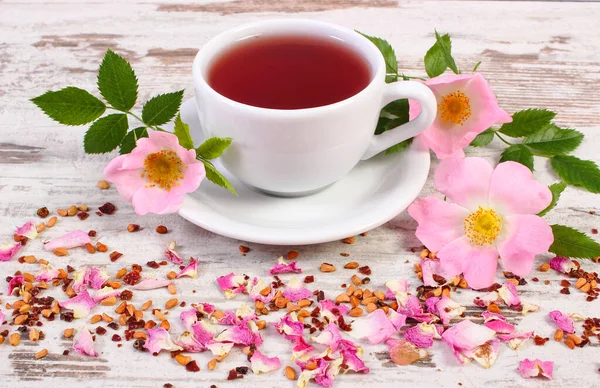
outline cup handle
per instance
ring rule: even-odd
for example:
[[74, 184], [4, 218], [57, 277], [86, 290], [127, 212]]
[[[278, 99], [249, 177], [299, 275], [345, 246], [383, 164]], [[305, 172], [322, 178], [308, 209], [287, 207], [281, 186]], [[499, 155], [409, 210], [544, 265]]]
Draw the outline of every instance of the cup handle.
[[368, 148], [360, 160], [366, 160], [378, 154], [388, 148], [421, 133], [432, 125], [437, 113], [437, 102], [435, 97], [431, 90], [425, 85], [421, 83], [412, 81], [403, 81], [385, 85], [382, 101], [382, 108], [392, 101], [405, 98], [416, 100], [421, 105], [421, 112], [419, 116], [413, 120], [385, 132], [379, 135], [374, 135]]

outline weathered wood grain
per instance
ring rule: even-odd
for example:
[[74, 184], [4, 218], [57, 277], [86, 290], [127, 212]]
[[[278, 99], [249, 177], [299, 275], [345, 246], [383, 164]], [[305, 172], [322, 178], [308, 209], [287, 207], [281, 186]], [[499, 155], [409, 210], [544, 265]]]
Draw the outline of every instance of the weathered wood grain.
[[[582, 130], [587, 138], [576, 154], [600, 162], [597, 150], [600, 139], [600, 95], [596, 90], [600, 80], [600, 4], [585, 3], [404, 1], [323, 0], [285, 1], [130, 1], [116, 2], [67, 0], [61, 2], [6, 0], [0, 3], [0, 241], [11, 239], [13, 227], [34, 216], [36, 208], [46, 205], [52, 210], [85, 201], [92, 209], [110, 200], [119, 206], [117, 215], [100, 217], [93, 214], [84, 222], [74, 218], [62, 220], [43, 236], [50, 239], [78, 227], [98, 230], [101, 241], [125, 254], [117, 263], [110, 263], [106, 254], [89, 255], [76, 251], [62, 259], [42, 254], [56, 266], [91, 264], [106, 267], [111, 273], [124, 266], [160, 258], [167, 240], [177, 239], [182, 254], [200, 258], [200, 277], [177, 282], [181, 300], [214, 302], [221, 308], [236, 308], [245, 298], [225, 302], [213, 282], [217, 276], [242, 268], [247, 274], [265, 277], [276, 258], [291, 249], [300, 250], [299, 265], [307, 273], [316, 273], [315, 289], [323, 289], [329, 297], [337, 295], [340, 283], [347, 283], [352, 273], [343, 269], [327, 275], [318, 272], [319, 263], [329, 262], [340, 268], [350, 259], [370, 265], [373, 288], [392, 278], [406, 278], [418, 285], [412, 268], [421, 245], [414, 235], [416, 225], [405, 213], [348, 246], [338, 242], [302, 247], [253, 246], [245, 258], [237, 248], [242, 243], [209, 233], [173, 215], [136, 218], [128, 205], [119, 199], [114, 189], [101, 192], [95, 185], [109, 156], [88, 156], [82, 152], [83, 127], [62, 127], [43, 116], [28, 100], [46, 90], [73, 84], [94, 91], [95, 73], [105, 49], [112, 48], [132, 62], [140, 80], [140, 101], [162, 92], [186, 88], [186, 97], [192, 97], [190, 65], [197, 49], [216, 34], [241, 23], [276, 17], [309, 17], [336, 23], [388, 39], [395, 47], [401, 70], [411, 75], [423, 75], [422, 57], [433, 41], [433, 30], [452, 33], [454, 53], [460, 68], [465, 72], [482, 59], [481, 72], [489, 79], [503, 107], [510, 112], [527, 107], [544, 107], [558, 111], [557, 123]], [[2, 386], [119, 387], [160, 387], [168, 381], [178, 387], [211, 386], [226, 387], [255, 386], [270, 387], [293, 386], [280, 372], [248, 377], [242, 381], [226, 382], [227, 370], [246, 363], [241, 352], [235, 352], [213, 373], [206, 371], [207, 354], [194, 356], [203, 370], [197, 374], [186, 373], [166, 355], [155, 357], [133, 351], [129, 342], [119, 349], [110, 339], [111, 331], [97, 340], [98, 359], [61, 354], [72, 345], [59, 334], [68, 325], [57, 322], [43, 326], [48, 338], [36, 344], [25, 340], [18, 348], [0, 345]], [[465, 387], [591, 387], [598, 382], [598, 345], [568, 352], [565, 347], [552, 341], [542, 348], [530, 344], [517, 353], [503, 346], [498, 362], [489, 372], [475, 365], [459, 366], [443, 343], [436, 343], [429, 358], [411, 366], [399, 368], [391, 363], [383, 346], [365, 346], [365, 360], [373, 372], [367, 376], [349, 374], [339, 377], [336, 386], [349, 387], [367, 383], [382, 386], [457, 387], [459, 382]], [[533, 330], [546, 337], [554, 332], [544, 315], [553, 308], [600, 317], [599, 302], [585, 303], [582, 294], [559, 295], [561, 277], [553, 272], [535, 274], [541, 280], [523, 287], [523, 299], [542, 305], [542, 312], [524, 317], [511, 313], [508, 318], [522, 330]], [[569, 187], [548, 219], [587, 231], [598, 226], [600, 211], [598, 197]], [[554, 360], [557, 364], [554, 382], [522, 380], [514, 370], [519, 360], [526, 357]], [[290, 353], [289, 344], [267, 330], [268, 355], [279, 355], [287, 366]], [[150, 299], [162, 306], [170, 296], [164, 289], [134, 295], [136, 305]], [[467, 153], [498, 161], [503, 144], [495, 143], [484, 149], [469, 149]], [[536, 178], [547, 184], [556, 180], [545, 159], [536, 159]], [[17, 270], [36, 271], [35, 265], [1, 262], [3, 278]], [[455, 296], [461, 302], [470, 305], [475, 293], [463, 290]], [[125, 227], [134, 220], [144, 228], [138, 233], [125, 233]], [[33, 354], [45, 346], [51, 353], [46, 359], [33, 360]], [[170, 234], [163, 236], [152, 232], [157, 224], [169, 226]], [[477, 321], [477, 309], [470, 307], [466, 315]], [[430, 179], [422, 195], [434, 192]], [[349, 259], [338, 255], [348, 251]], [[589, 270], [598, 266], [584, 263]]]

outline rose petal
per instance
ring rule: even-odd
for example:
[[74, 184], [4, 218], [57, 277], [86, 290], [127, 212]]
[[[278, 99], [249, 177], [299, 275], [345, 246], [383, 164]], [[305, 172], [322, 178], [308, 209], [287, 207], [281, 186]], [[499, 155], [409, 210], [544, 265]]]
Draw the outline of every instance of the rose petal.
[[48, 251], [52, 251], [58, 248], [70, 249], [83, 246], [88, 243], [91, 243], [91, 239], [88, 235], [88, 233], [82, 230], [76, 230], [61, 237], [44, 243], [44, 249]]
[[35, 280], [39, 282], [46, 282], [54, 279], [58, 277], [59, 273], [59, 269], [53, 268], [51, 264], [41, 264], [40, 267], [40, 272], [38, 272], [35, 276]]
[[[271, 302], [277, 290], [269, 286], [262, 279], [254, 278], [249, 285], [249, 297], [254, 301], [260, 301], [266, 304]], [[260, 294], [265, 290], [268, 290], [268, 293], [265, 295]]]
[[186, 329], [187, 330], [191, 330], [191, 327], [198, 321], [197, 310], [195, 309], [189, 309], [191, 310], [187, 310], [180, 313], [180, 321], [181, 319], [183, 325]]
[[527, 302], [522, 302], [522, 315], [525, 316], [530, 312], [535, 312], [539, 311], [540, 307], [539, 305], [531, 304]]
[[193, 334], [189, 331], [185, 331], [173, 342], [177, 345], [182, 347], [184, 351], [191, 352], [201, 352], [207, 349], [195, 339]]
[[343, 360], [343, 364], [347, 366], [349, 370], [353, 371], [357, 373], [369, 373], [370, 369], [366, 366], [364, 362], [361, 358], [363, 351], [363, 349], [358, 346], [354, 343], [350, 341], [342, 340], [340, 343], [340, 355]]
[[492, 365], [497, 356], [498, 346], [498, 341], [493, 339], [495, 332], [487, 327], [476, 324], [468, 320], [463, 320], [443, 333], [442, 337], [447, 344], [452, 350], [458, 361], [463, 364], [470, 362], [472, 359], [476, 359], [480, 364], [487, 368]]
[[91, 288], [96, 289], [101, 289], [104, 284], [110, 277], [110, 276], [106, 270], [94, 267], [92, 266], [86, 274], [87, 278], [87, 282]]
[[395, 298], [399, 306], [405, 306], [407, 302], [408, 298], [408, 293], [409, 285], [407, 281], [402, 279], [396, 280], [389, 281], [385, 283], [386, 289], [386, 299], [393, 299]]
[[499, 314], [494, 313], [487, 311], [483, 311], [482, 315], [484, 319], [484, 325], [489, 328], [495, 331], [496, 333], [507, 334], [514, 333], [515, 327], [507, 322], [505, 317]]
[[231, 342], [235, 344], [250, 345], [254, 341], [253, 335], [248, 326], [246, 322], [242, 322], [225, 330], [216, 337], [214, 341], [221, 342]]
[[120, 295], [120, 291], [114, 289], [111, 287], [107, 286], [95, 292], [93, 299], [95, 303], [98, 303], [105, 299], [109, 297], [114, 296], [116, 297]]
[[20, 276], [14, 276], [10, 281], [8, 287], [8, 295], [12, 295], [14, 290], [15, 289], [19, 289], [19, 291], [24, 282], [23, 276], [19, 275]]
[[257, 318], [256, 317], [255, 310], [245, 303], [242, 303], [236, 310], [234, 315], [243, 321], [253, 320]]
[[336, 303], [329, 299], [325, 299], [320, 302], [320, 308], [322, 317], [326, 318], [330, 321], [338, 321], [338, 319], [348, 313], [350, 309], [348, 306], [341, 304], [339, 306], [335, 304]]
[[19, 236], [25, 237], [31, 240], [35, 239], [37, 237], [38, 233], [37, 234], [37, 229], [33, 222], [29, 221], [22, 226], [17, 228], [15, 234]]
[[232, 326], [237, 324], [240, 322], [236, 315], [234, 311], [228, 310], [224, 310], [226, 311], [221, 311], [212, 315], [211, 320], [215, 323], [219, 323], [217, 324]]
[[296, 261], [290, 262], [289, 264], [284, 261], [282, 257], [279, 257], [278, 262], [278, 263], [274, 265], [272, 269], [269, 270], [269, 274], [271, 275], [287, 273], [302, 273], [301, 269], [296, 267], [297, 263]]
[[428, 257], [420, 258], [420, 262], [423, 280], [424, 286], [437, 287], [441, 285], [435, 280], [433, 275], [439, 275], [443, 273], [443, 270], [439, 259], [429, 259]]
[[188, 265], [182, 270], [177, 274], [176, 278], [186, 277], [185, 276], [193, 278], [197, 278], [198, 259], [192, 259], [191, 263]]
[[407, 341], [394, 339], [389, 339], [385, 342], [388, 347], [391, 360], [398, 365], [404, 366], [409, 365], [421, 359], [425, 358], [429, 355], [426, 350], [418, 348], [413, 344]]
[[278, 333], [283, 335], [287, 339], [291, 341], [295, 341], [299, 337], [303, 337], [303, 333], [304, 329], [303, 323], [297, 320], [295, 313], [294, 313], [283, 316], [278, 322], [272, 323]]
[[211, 352], [215, 357], [220, 357], [224, 356], [230, 352], [234, 345], [234, 343], [228, 342], [225, 343], [213, 341], [214, 342], [211, 342], [206, 346]]
[[415, 319], [420, 322], [425, 322], [430, 323], [438, 319], [436, 316], [430, 313], [423, 312], [423, 307], [421, 303], [417, 297], [413, 295], [409, 295], [406, 302], [405, 306], [398, 307], [398, 312], [405, 315], [409, 318]]
[[208, 322], [202, 321], [198, 321], [191, 326], [191, 330], [193, 334], [195, 340], [204, 347], [213, 340], [214, 336], [215, 338], [216, 330]]
[[94, 348], [94, 343], [93, 338], [86, 326], [80, 326], [77, 331], [73, 338], [73, 350], [80, 354], [95, 357], [99, 356], [98, 355]]
[[553, 310], [548, 315], [557, 326], [566, 333], [570, 333], [571, 334], [575, 332], [575, 329], [573, 319], [569, 316], [557, 310]]
[[236, 296], [236, 295], [245, 291], [246, 281], [244, 276], [238, 275], [233, 274], [235, 273], [231, 273], [217, 278], [217, 282], [224, 293], [227, 299], [230, 299]]
[[400, 330], [406, 323], [407, 316], [396, 311], [390, 308], [388, 311], [388, 318], [393, 325], [396, 329], [396, 330]]
[[486, 294], [482, 297], [476, 297], [473, 301], [474, 304], [479, 307], [487, 307], [492, 304], [496, 304], [501, 300], [497, 292], [493, 291]]
[[525, 342], [530, 338], [534, 338], [534, 332], [532, 331], [530, 332], [518, 333], [514, 332], [509, 334], [499, 334], [498, 337], [501, 341], [506, 342], [513, 350], [517, 350], [522, 347]]
[[149, 351], [153, 354], [158, 354], [162, 350], [170, 351], [174, 351], [183, 350], [183, 348], [173, 342], [168, 331], [161, 327], [156, 328], [150, 328], [146, 330], [148, 337], [143, 347]]
[[551, 259], [549, 263], [551, 268], [559, 272], [564, 273], [568, 273], [572, 270], [577, 269], [577, 267], [570, 258], [562, 257], [557, 256], [552, 259]]
[[279, 369], [281, 366], [281, 360], [277, 357], [268, 357], [262, 354], [257, 348], [250, 359], [252, 372], [256, 374], [270, 372]]
[[434, 182], [436, 189], [445, 195], [456, 204], [472, 211], [476, 210], [480, 205], [488, 203], [488, 199], [490, 183], [494, 170], [492, 166], [486, 159], [477, 157], [457, 158], [454, 157], [441, 160], [439, 165], [435, 171]]
[[167, 287], [173, 282], [167, 279], [159, 279], [152, 277], [148, 277], [133, 286], [132, 285], [132, 289], [137, 290], [150, 290], [162, 288]]
[[333, 352], [337, 351], [342, 340], [342, 337], [339, 331], [338, 326], [334, 323], [329, 323], [321, 333], [317, 336], [311, 337], [311, 341], [327, 346]]
[[292, 302], [294, 302], [311, 297], [313, 294], [311, 291], [304, 287], [302, 282], [295, 277], [292, 277], [288, 283], [285, 289], [282, 294], [285, 298], [289, 299]]
[[78, 293], [82, 291], [86, 288], [88, 280], [89, 277], [87, 276], [88, 268], [83, 268], [78, 270], [73, 273], [73, 279], [71, 283], [70, 284], [73, 290]]
[[521, 303], [516, 287], [514, 283], [507, 280], [497, 291], [500, 298], [510, 307], [517, 306], [521, 305]]
[[1, 245], [0, 246], [0, 261], [8, 261], [12, 259], [21, 248], [22, 246], [21, 242], [18, 242], [14, 243], [5, 243]]
[[443, 295], [440, 301], [436, 303], [437, 314], [442, 322], [444, 324], [448, 324], [452, 319], [460, 317], [466, 310], [466, 307], [462, 306], [455, 302], [445, 295]]
[[61, 302], [58, 304], [63, 308], [73, 310], [73, 314], [74, 318], [82, 318], [87, 316], [90, 312], [93, 307], [97, 304], [90, 296], [86, 289], [67, 301]]
[[176, 243], [175, 241], [170, 241], [167, 246], [164, 253], [166, 258], [170, 260], [172, 263], [177, 264], [182, 264], [184, 263], [184, 259], [175, 251]]
[[519, 372], [523, 378], [542, 377], [546, 378], [550, 380], [552, 379], [554, 364], [554, 362], [550, 361], [543, 361], [539, 359], [533, 360], [525, 359], [520, 361], [518, 369]]
[[412, 343], [416, 346], [420, 348], [428, 348], [432, 346], [434, 338], [440, 339], [441, 337], [438, 333], [436, 329], [435, 325], [428, 324], [423, 322], [416, 325], [407, 329], [404, 333], [404, 338], [408, 341]]
[[377, 344], [382, 342], [389, 338], [397, 331], [393, 324], [392, 324], [383, 310], [378, 309], [366, 316], [368, 317], [356, 319], [352, 324], [352, 330], [348, 333], [352, 336], [358, 339], [362, 339], [366, 338], [371, 344]]

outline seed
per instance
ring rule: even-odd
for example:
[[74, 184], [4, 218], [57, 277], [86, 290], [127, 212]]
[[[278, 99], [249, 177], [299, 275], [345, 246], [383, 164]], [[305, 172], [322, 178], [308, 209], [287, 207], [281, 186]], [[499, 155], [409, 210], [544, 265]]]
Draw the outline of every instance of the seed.
[[24, 314], [20, 315], [18, 315], [18, 316], [14, 318], [14, 322], [16, 325], [20, 325], [27, 321], [27, 320], [29, 317], [28, 315]]
[[430, 252], [428, 256], [428, 258], [434, 260], [432, 259], [436, 259], [436, 257], [437, 257], [435, 252]]
[[429, 256], [430, 251], [427, 249], [423, 249], [420, 253], [420, 258], [424, 258]]
[[12, 333], [9, 338], [9, 342], [11, 346], [16, 346], [20, 344], [21, 337], [19, 333]]
[[349, 238], [345, 238], [341, 241], [345, 244], [354, 244], [355, 242], [355, 237], [347, 237]]
[[1, 335], [0, 336], [0, 344], [3, 344], [5, 341], [5, 337]]
[[350, 303], [352, 306], [353, 307], [357, 307], [360, 303], [359, 299], [355, 296], [351, 296], [350, 299]]
[[550, 268], [550, 267], [549, 263], [545, 263], [541, 265], [540, 266], [538, 269], [540, 272], [547, 272]]
[[377, 298], [373, 296], [367, 298], [363, 297], [363, 299], [361, 302], [361, 304], [366, 306], [370, 304], [374, 304], [377, 302]]
[[176, 287], [171, 283], [170, 283], [167, 288], [170, 294], [175, 295], [177, 292]]
[[127, 321], [127, 317], [124, 313], [119, 316], [119, 324], [123, 326], [126, 325]]
[[589, 292], [591, 288], [591, 284], [589, 283], [587, 283], [583, 285], [580, 289], [582, 292], [587, 293]]
[[26, 313], [30, 311], [31, 310], [31, 306], [27, 303], [25, 303], [19, 308], [19, 312], [24, 313]]
[[30, 303], [32, 298], [32, 294], [30, 292], [24, 291], [22, 297], [23, 295], [23, 301], [28, 304]]
[[105, 180], [101, 180], [97, 182], [97, 185], [100, 189], [105, 190], [110, 188], [110, 184]]
[[250, 248], [246, 246], [240, 245], [239, 247], [239, 251], [243, 253], [248, 253], [250, 250]]
[[23, 258], [24, 261], [29, 264], [33, 264], [37, 262], [37, 259], [32, 255], [28, 255]]
[[40, 233], [44, 230], [46, 229], [46, 224], [43, 222], [39, 224], [36, 226], [36, 230], [39, 234]]
[[162, 321], [165, 317], [163, 313], [159, 310], [153, 310], [153, 315], [155, 315], [158, 319]]
[[346, 269], [355, 269], [359, 267], [359, 264], [356, 262], [349, 262], [343, 267]]
[[170, 329], [170, 325], [169, 321], [165, 320], [163, 320], [160, 325], [160, 327], [161, 327], [168, 331]]
[[172, 280], [176, 278], [177, 277], [177, 273], [173, 272], [175, 271], [171, 271], [166, 275], [167, 279]]
[[578, 336], [573, 334], [567, 334], [567, 338], [574, 342], [577, 345], [581, 344], [583, 340]]
[[178, 303], [178, 299], [176, 298], [172, 298], [166, 302], [165, 307], [167, 310], [172, 308], [176, 306]]
[[373, 294], [375, 297], [381, 301], [383, 301], [385, 298], [385, 294], [383, 292], [379, 291], [374, 291]]
[[488, 311], [493, 313], [500, 314], [502, 313], [498, 306], [495, 304], [493, 303], [489, 305], [487, 309]]
[[102, 320], [102, 316], [100, 314], [96, 314], [91, 317], [89, 322], [92, 324], [94, 324], [100, 322]]
[[57, 248], [53, 250], [53, 253], [57, 256], [64, 256], [68, 255], [68, 251], [64, 248]]
[[290, 260], [296, 259], [299, 255], [299, 252], [294, 250], [295, 251], [289, 251], [287, 254], [287, 259]]
[[348, 314], [348, 315], [352, 317], [360, 317], [363, 313], [363, 312], [362, 308], [358, 307], [354, 307], [353, 310], [352, 308]]
[[311, 305], [311, 301], [307, 299], [303, 299], [297, 302], [298, 306], [301, 308], [307, 307]]
[[341, 294], [336, 297], [336, 303], [346, 303], [350, 301], [350, 299], [348, 295], [344, 294]]
[[105, 285], [115, 289], [119, 289], [121, 287], [121, 283], [117, 281], [107, 281]]
[[212, 359], [208, 362], [207, 366], [209, 370], [214, 370], [216, 367], [217, 361], [216, 359]]
[[38, 352], [33, 356], [37, 359], [40, 359], [46, 357], [48, 354], [48, 350], [46, 349], [42, 349], [42, 350]]
[[57, 212], [61, 217], [63, 217], [67, 216], [68, 212], [66, 209], [58, 209]]
[[108, 248], [106, 245], [100, 242], [97, 242], [96, 245], [96, 250], [97, 250], [101, 252], [107, 252]]
[[71, 205], [68, 209], [67, 212], [68, 216], [74, 216], [76, 215], [78, 210], [76, 206], [75, 205]]
[[271, 287], [266, 287], [260, 291], [259, 294], [266, 297], [267, 296], [269, 295], [271, 291]]
[[256, 321], [256, 325], [259, 330], [261, 330], [265, 328], [267, 323], [265, 320], [258, 320], [260, 321]]
[[127, 227], [128, 232], [133, 233], [131, 232], [136, 232], [140, 230], [140, 226], [137, 224], [129, 224]]
[[33, 328], [32, 327], [29, 331], [29, 339], [34, 342], [36, 342], [39, 338], [40, 337], [39, 332], [37, 329]]
[[126, 275], [127, 274], [127, 270], [126, 268], [122, 268], [118, 270], [115, 276], [115, 277], [119, 279]]
[[180, 365], [185, 366], [190, 362], [192, 361], [192, 358], [188, 356], [186, 356], [182, 354], [179, 354], [175, 356], [175, 359]]
[[110, 297], [103, 299], [100, 303], [101, 305], [106, 306], [112, 306], [116, 304], [117, 300], [116, 296], [110, 296]]
[[346, 290], [345, 294], [349, 296], [353, 295], [354, 291], [355, 291], [355, 287], [354, 285], [350, 285]]
[[373, 303], [368, 303], [370, 304], [367, 304], [366, 308], [368, 313], [370, 313], [376, 310], [377, 310], [377, 306]]
[[113, 322], [113, 318], [105, 313], [103, 313], [102, 316], [103, 321], [107, 322], [108, 323], [109, 323]]
[[51, 228], [55, 225], [57, 221], [57, 217], [56, 216], [52, 216], [48, 221], [47, 225], [50, 229]]
[[164, 234], [168, 233], [168, 231], [167, 227], [163, 225], [160, 225], [155, 228], [156, 232], [160, 234]]
[[555, 340], [559, 342], [561, 342], [563, 338], [564, 333], [561, 329], [557, 329], [555, 332], [554, 337]]
[[83, 211], [85, 212], [89, 210], [88, 206], [85, 204], [81, 204], [77, 206], [78, 210]]
[[152, 305], [152, 301], [150, 300], [148, 301], [147, 301], [142, 305], [141, 310], [145, 311], [146, 310]]
[[290, 366], [286, 366], [285, 371], [285, 375], [288, 379], [293, 381], [296, 380], [296, 371]]
[[362, 284], [362, 280], [357, 275], [353, 275], [351, 278], [352, 283], [357, 286]]
[[143, 317], [143, 311], [139, 310], [137, 310], [134, 312], [134, 316], [137, 322], [141, 321]]
[[564, 344], [570, 348], [570, 349], [574, 349], [575, 348], [575, 344], [573, 340], [569, 338], [568, 338], [564, 340]]
[[279, 308], [283, 308], [287, 306], [287, 304], [289, 301], [287, 298], [283, 297], [277, 297], [275, 301], [275, 305]]
[[146, 340], [147, 337], [145, 333], [140, 331], [137, 331], [133, 333], [133, 338], [138, 339]]
[[323, 272], [327, 273], [329, 272], [333, 272], [337, 269], [331, 264], [327, 263], [322, 263], [320, 267], [320, 271]]

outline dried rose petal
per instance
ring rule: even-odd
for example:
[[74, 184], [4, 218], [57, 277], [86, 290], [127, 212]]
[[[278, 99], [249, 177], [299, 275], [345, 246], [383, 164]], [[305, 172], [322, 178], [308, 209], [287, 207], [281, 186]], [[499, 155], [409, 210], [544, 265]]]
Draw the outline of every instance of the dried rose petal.
[[184, 351], [191, 352], [201, 352], [207, 349], [195, 339], [193, 334], [189, 331], [185, 331], [173, 342], [177, 345], [182, 347]]
[[[307, 384], [309, 380], [314, 379], [319, 386], [329, 387], [333, 386], [335, 376], [340, 372], [340, 368], [343, 361], [342, 358], [335, 359], [331, 361], [327, 361], [323, 356], [318, 358], [310, 358], [307, 363], [296, 359], [296, 363], [301, 367], [302, 372], [298, 378], [297, 386], [300, 388], [304, 388]], [[306, 369], [306, 365], [315, 363], [316, 361], [317, 367], [312, 370]]]
[[421, 359], [425, 358], [429, 355], [426, 350], [418, 348], [413, 344], [407, 341], [394, 339], [388, 339], [385, 344], [388, 346], [391, 360], [398, 365], [404, 366], [409, 365]]
[[231, 342], [235, 344], [248, 345], [252, 344], [254, 341], [254, 337], [246, 322], [240, 322], [240, 323], [229, 328], [225, 330], [216, 337], [214, 341], [221, 342]]
[[455, 356], [461, 364], [467, 363], [474, 359], [485, 368], [489, 368], [495, 361], [497, 357], [499, 345], [499, 341], [493, 338], [495, 334], [494, 331], [482, 325], [478, 325], [468, 320], [463, 320], [443, 333], [442, 337], [447, 344], [452, 349]]
[[235, 344], [228, 342], [225, 343], [213, 341], [206, 346], [216, 358], [217, 357], [223, 356], [229, 353]]
[[285, 338], [292, 341], [298, 337], [302, 337], [304, 328], [302, 322], [298, 321], [294, 312], [293, 314], [286, 315], [279, 320], [279, 322], [272, 323], [278, 333], [284, 335]]
[[406, 319], [407, 319], [406, 315], [402, 314], [399, 313], [392, 309], [388, 309], [388, 318], [393, 325], [396, 329], [396, 330], [400, 330], [406, 323]]
[[330, 321], [336, 321], [342, 316], [348, 313], [351, 309], [346, 305], [342, 304], [338, 306], [331, 299], [325, 299], [320, 302], [321, 315], [326, 318]]
[[197, 314], [197, 310], [195, 309], [189, 309], [191, 310], [184, 311], [180, 313], [180, 321], [181, 319], [183, 325], [187, 330], [191, 330], [191, 328], [198, 320]]
[[473, 301], [473, 302], [476, 306], [485, 308], [492, 304], [496, 304], [500, 301], [500, 297], [496, 291], [493, 291], [486, 294], [482, 297], [476, 297]]
[[274, 357], [270, 358], [261, 353], [257, 348], [250, 359], [252, 372], [256, 374], [265, 373], [279, 369], [281, 366], [281, 362], [278, 357]]
[[531, 360], [525, 359], [520, 361], [518, 369], [519, 372], [523, 378], [542, 377], [552, 380], [552, 377], [554, 365], [554, 361], [543, 361], [539, 359]]
[[[428, 311], [438, 315], [443, 324], [448, 324], [452, 319], [460, 317], [466, 310], [466, 307], [462, 306], [451, 299], [445, 295], [438, 301], [436, 301], [434, 306], [428, 306]], [[429, 298], [428, 301], [433, 298]], [[436, 311], [432, 311], [433, 308]]]
[[147, 277], [138, 283], [132, 286], [132, 289], [137, 290], [152, 290], [167, 287], [173, 282], [167, 279], [160, 279], [152, 277]]
[[58, 303], [63, 308], [73, 310], [73, 314], [74, 318], [82, 318], [87, 316], [90, 312], [93, 307], [97, 304], [90, 296], [87, 290], [85, 290], [80, 293], [74, 297], [66, 301]]
[[70, 249], [83, 246], [88, 243], [91, 243], [91, 240], [87, 232], [80, 230], [76, 230], [61, 237], [44, 243], [44, 249], [48, 251], [52, 251], [58, 248]]
[[564, 273], [568, 273], [572, 270], [577, 268], [577, 267], [573, 262], [571, 259], [557, 256], [552, 259], [551, 259], [549, 263], [551, 268], [559, 272]]
[[86, 288], [89, 278], [87, 274], [88, 270], [88, 268], [83, 268], [78, 270], [73, 273], [73, 279], [70, 285], [74, 291], [78, 293], [82, 291]]
[[106, 270], [94, 267], [89, 268], [86, 274], [86, 282], [91, 288], [96, 289], [101, 289], [105, 282], [110, 279], [110, 276]]
[[170, 335], [167, 330], [161, 327], [156, 328], [151, 328], [147, 329], [148, 338], [143, 346], [144, 348], [148, 350], [153, 354], [159, 353], [162, 350], [170, 351], [174, 351], [183, 350], [181, 346], [176, 345], [171, 339]]
[[423, 311], [423, 307], [421, 303], [417, 297], [413, 295], [409, 295], [406, 300], [404, 305], [398, 307], [398, 312], [405, 315], [409, 318], [412, 318], [420, 322], [424, 322], [431, 323], [437, 320], [436, 316], [430, 313], [426, 313]]
[[35, 239], [38, 235], [36, 227], [33, 222], [29, 221], [22, 226], [17, 228], [15, 234], [19, 236], [25, 237], [31, 240]]
[[425, 286], [438, 287], [440, 284], [434, 280], [434, 275], [438, 274], [438, 275], [442, 273], [441, 265], [440, 264], [440, 260], [436, 259], [429, 259], [428, 257], [420, 258], [420, 263], [422, 272], [423, 282]]
[[236, 295], [245, 291], [246, 281], [244, 276], [238, 275], [233, 274], [235, 273], [230, 273], [230, 274], [218, 277], [217, 281], [222, 291], [224, 291], [226, 298], [230, 299], [236, 296]]
[[97, 357], [98, 355], [94, 348], [94, 344], [92, 336], [86, 326], [80, 326], [73, 339], [73, 350], [80, 354], [90, 356]]
[[385, 283], [386, 289], [386, 299], [393, 299], [395, 298], [399, 306], [405, 306], [407, 302], [408, 296], [408, 292], [409, 286], [407, 280], [393, 280]]
[[371, 344], [377, 344], [382, 342], [389, 338], [397, 331], [393, 324], [392, 324], [383, 310], [379, 309], [369, 314], [368, 317], [356, 319], [352, 324], [352, 331], [349, 332], [350, 335], [358, 339], [362, 339], [366, 338]]
[[334, 323], [329, 323], [321, 333], [317, 336], [311, 337], [311, 341], [327, 346], [333, 352], [337, 351], [342, 340], [342, 337], [339, 331], [338, 326]]
[[254, 301], [260, 301], [264, 303], [269, 303], [273, 298], [277, 290], [272, 287], [267, 295], [263, 295], [259, 293], [268, 287], [266, 283], [261, 279], [254, 277], [249, 286], [249, 297]]
[[209, 303], [199, 303], [197, 307], [198, 311], [205, 314], [210, 316], [215, 310], [215, 306]]
[[363, 351], [363, 349], [354, 343], [343, 339], [340, 343], [340, 354], [343, 360], [343, 364], [347, 366], [349, 370], [359, 373], [369, 373], [370, 371], [361, 358]]
[[433, 339], [441, 339], [440, 335], [437, 331], [436, 325], [428, 324], [423, 322], [407, 329], [404, 333], [404, 338], [408, 341], [412, 343], [416, 346], [420, 348], [430, 348], [433, 344]]
[[269, 270], [269, 274], [271, 275], [287, 273], [302, 273], [302, 270], [296, 266], [297, 262], [295, 261], [287, 263], [284, 261], [282, 257], [278, 258], [278, 263], [274, 265], [272, 269]]
[[182, 264], [184, 263], [184, 259], [175, 251], [176, 243], [175, 241], [170, 241], [167, 246], [164, 253], [166, 258], [170, 260], [172, 263], [177, 264]]
[[286, 287], [282, 294], [286, 298], [293, 302], [311, 297], [313, 294], [311, 291], [304, 287], [302, 282], [296, 277], [292, 277]]
[[525, 342], [530, 338], [534, 338], [534, 332], [533, 331], [529, 332], [519, 333], [515, 332], [508, 334], [499, 334], [498, 337], [501, 341], [506, 342], [513, 350], [517, 350], [522, 347]]
[[191, 263], [188, 265], [182, 270], [177, 274], [176, 278], [186, 277], [197, 278], [198, 259], [192, 259]]
[[217, 318], [214, 316], [211, 317], [212, 322], [224, 325], [232, 326], [238, 324], [240, 321], [237, 316], [235, 312], [230, 310], [222, 311], [223, 314], [225, 314], [221, 317]]
[[8, 261], [12, 259], [17, 253], [21, 248], [22, 246], [21, 242], [16, 242], [18, 243], [5, 243], [0, 245], [0, 261]]
[[106, 286], [101, 289], [96, 291], [93, 298], [94, 302], [98, 303], [107, 298], [112, 297], [110, 296], [115, 296], [115, 297], [120, 295], [120, 291], [108, 286]]
[[14, 289], [19, 288], [24, 284], [24, 281], [23, 276], [19, 275], [20, 276], [14, 276], [10, 281], [8, 287], [8, 295], [12, 295]]
[[60, 270], [53, 268], [51, 264], [43, 264], [41, 265], [40, 266], [40, 272], [38, 272], [35, 276], [35, 280], [39, 282], [46, 282], [55, 279], [58, 275]]
[[525, 316], [530, 312], [535, 312], [539, 311], [540, 307], [541, 306], [533, 304], [526, 302], [522, 302], [522, 315]]
[[504, 334], [509, 334], [514, 332], [515, 328], [513, 325], [507, 322], [505, 317], [499, 314], [494, 313], [487, 311], [483, 311], [482, 315], [484, 319], [484, 325], [489, 328], [493, 330], [497, 333]]
[[2, 325], [2, 323], [3, 323], [5, 319], [5, 315], [4, 313], [0, 311], [0, 325]]
[[208, 322], [202, 321], [198, 321], [192, 325], [191, 330], [196, 341], [203, 346], [205, 346], [215, 338], [216, 331]]
[[564, 314], [557, 310], [553, 310], [548, 315], [557, 326], [566, 333], [574, 333], [575, 329], [573, 320], [569, 315]]
[[509, 307], [522, 305], [516, 288], [514, 283], [507, 280], [502, 287], [497, 290], [499, 296]]

